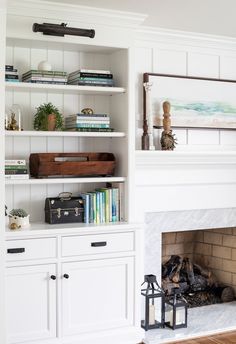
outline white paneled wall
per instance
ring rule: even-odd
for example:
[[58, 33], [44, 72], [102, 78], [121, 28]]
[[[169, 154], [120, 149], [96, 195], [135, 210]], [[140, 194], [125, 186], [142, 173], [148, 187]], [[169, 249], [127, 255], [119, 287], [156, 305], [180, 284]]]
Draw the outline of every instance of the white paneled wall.
[[[135, 72], [136, 79], [135, 83], [136, 87], [136, 125], [137, 129], [136, 142], [136, 149], [141, 149], [142, 121], [143, 111], [142, 92], [142, 77], [143, 73], [148, 72], [189, 76], [229, 79], [236, 80], [236, 52], [234, 46], [226, 50], [223, 44], [221, 49], [219, 42], [217, 48], [206, 43], [204, 48], [202, 42], [200, 44], [193, 39], [192, 43], [190, 37], [187, 44], [179, 38], [175, 40], [174, 34], [172, 40], [167, 34], [166, 41], [171, 43], [163, 43], [163, 36], [160, 38], [157, 33], [156, 39], [152, 37], [150, 41], [147, 33], [146, 40], [144, 36], [136, 41], [136, 51]], [[174, 132], [178, 140], [178, 144], [176, 150], [184, 150], [188, 149], [199, 150], [217, 150], [221, 149], [232, 150], [236, 150], [236, 131], [232, 130], [220, 130], [190, 129], [192, 130], [175, 129]], [[154, 138], [156, 149], [160, 149], [160, 138], [161, 130], [155, 130]]]
[[[19, 104], [22, 112], [22, 121], [24, 130], [33, 130], [33, 119], [36, 112], [36, 107], [44, 103], [50, 102], [57, 107], [65, 117], [71, 114], [80, 112], [85, 107], [90, 107], [97, 113], [106, 113], [110, 115], [111, 119], [111, 127], [113, 127], [118, 131], [124, 129], [121, 117], [127, 118], [127, 113], [118, 114], [116, 109], [111, 109], [111, 97], [107, 96], [83, 95], [71, 94], [56, 92], [31, 90], [31, 92], [22, 90], [6, 90], [6, 112], [9, 112], [13, 104]], [[6, 64], [10, 64], [17, 68], [20, 76], [25, 72], [31, 69], [37, 69], [40, 61], [44, 60], [48, 60], [51, 65], [53, 70], [65, 71], [69, 73], [81, 68], [92, 69], [103, 69], [107, 70], [111, 69], [114, 57], [112, 54], [100, 53], [93, 53], [77, 51], [30, 47], [26, 47], [20, 40], [16, 44], [9, 39], [6, 54]], [[16, 137], [6, 136], [6, 159], [25, 159], [28, 161], [30, 153], [51, 152], [113, 152], [118, 139], [106, 138], [58, 137]], [[76, 193], [83, 191], [92, 191], [95, 187], [102, 186], [102, 184], [89, 184], [85, 185], [79, 184], [61, 184], [45, 185], [6, 185], [6, 202], [8, 209], [17, 208], [25, 208], [30, 214], [32, 222], [44, 221], [44, 201], [46, 197], [56, 197], [60, 192], [65, 191]], [[117, 115], [120, 115], [119, 120], [116, 119]], [[127, 86], [117, 84], [115, 86]]]
[[[37, 69], [40, 61], [47, 60], [52, 65], [52, 69], [55, 70], [65, 71], [69, 73], [80, 68], [95, 69], [110, 69], [110, 56], [106, 54], [94, 54], [75, 51], [67, 51], [50, 49], [32, 48], [27, 48], [8, 43], [6, 57], [6, 64], [12, 64], [18, 69], [20, 77], [25, 72], [31, 69]], [[85, 107], [91, 107], [97, 112], [102, 111], [107, 114], [110, 109], [109, 104], [109, 100], [107, 97], [95, 96], [81, 96], [76, 94], [70, 95], [61, 93], [33, 92], [31, 94], [27, 91], [6, 91], [6, 106], [8, 110], [13, 104], [20, 104], [23, 112], [23, 125], [25, 130], [29, 130], [32, 129], [33, 121], [33, 117], [36, 107], [45, 102], [52, 102], [66, 116], [70, 114], [78, 112]]]

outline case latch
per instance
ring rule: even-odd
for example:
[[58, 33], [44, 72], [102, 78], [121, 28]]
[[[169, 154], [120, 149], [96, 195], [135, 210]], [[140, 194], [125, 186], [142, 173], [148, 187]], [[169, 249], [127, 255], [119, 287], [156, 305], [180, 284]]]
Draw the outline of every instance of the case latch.
[[61, 208], [57, 208], [57, 217], [60, 218], [61, 216]]

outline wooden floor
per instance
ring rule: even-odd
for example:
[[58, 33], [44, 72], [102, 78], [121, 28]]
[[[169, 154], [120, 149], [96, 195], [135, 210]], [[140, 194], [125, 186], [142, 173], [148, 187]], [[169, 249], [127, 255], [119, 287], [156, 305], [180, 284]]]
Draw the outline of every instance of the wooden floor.
[[170, 343], [168, 344], [236, 344], [236, 332], [234, 331], [235, 332], [230, 332], [222, 334], [214, 335], [207, 337], [198, 338], [190, 340], [187, 340]]

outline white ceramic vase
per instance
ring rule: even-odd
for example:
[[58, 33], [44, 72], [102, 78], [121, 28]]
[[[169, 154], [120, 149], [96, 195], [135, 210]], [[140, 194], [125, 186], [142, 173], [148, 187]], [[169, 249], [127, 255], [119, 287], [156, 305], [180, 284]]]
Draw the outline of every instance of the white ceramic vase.
[[47, 61], [41, 61], [38, 65], [38, 70], [47, 71], [51, 71], [52, 69], [52, 68], [51, 64]]

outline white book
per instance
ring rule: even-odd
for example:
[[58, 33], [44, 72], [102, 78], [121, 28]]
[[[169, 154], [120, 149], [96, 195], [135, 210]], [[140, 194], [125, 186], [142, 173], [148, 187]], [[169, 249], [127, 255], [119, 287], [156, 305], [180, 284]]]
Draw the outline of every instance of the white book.
[[67, 78], [65, 77], [60, 78], [56, 77], [44, 77], [32, 76], [34, 77], [24, 78], [23, 80], [24, 82], [33, 81], [47, 81], [49, 82], [54, 81], [63, 82], [67, 82]]
[[105, 74], [111, 74], [111, 71], [107, 70], [96, 70], [86, 69], [82, 69], [77, 72], [86, 73], [90, 73]]
[[16, 180], [24, 180], [29, 179], [29, 174], [16, 174], [14, 175], [5, 175], [5, 179]]
[[22, 159], [18, 159], [8, 160], [6, 158], [5, 163], [5, 165], [10, 165], [19, 166], [26, 165], [26, 160]]

